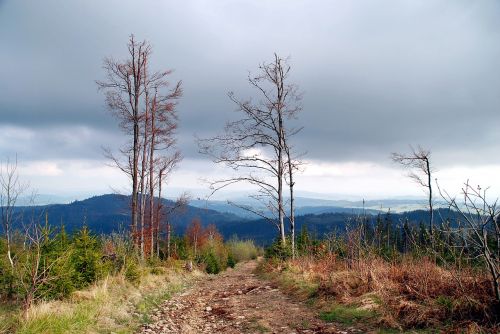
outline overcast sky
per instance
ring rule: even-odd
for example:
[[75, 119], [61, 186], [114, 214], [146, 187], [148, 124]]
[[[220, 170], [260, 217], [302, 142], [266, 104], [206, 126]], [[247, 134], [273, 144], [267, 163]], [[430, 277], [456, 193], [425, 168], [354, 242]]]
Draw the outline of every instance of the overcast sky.
[[404, 172], [389, 161], [391, 151], [408, 151], [410, 145], [421, 145], [432, 150], [435, 175], [446, 188], [453, 192], [469, 177], [473, 183], [488, 185], [500, 193], [500, 1], [406, 1], [260, 0], [172, 1], [127, 1], [123, 0], [41, 1], [0, 0], [0, 157], [2, 161], [17, 154], [23, 176], [41, 193], [73, 196], [106, 193], [115, 188], [127, 192], [127, 178], [107, 166], [100, 146], [118, 147], [125, 138], [106, 109], [103, 94], [97, 91], [95, 80], [103, 79], [102, 59], [107, 56], [125, 58], [127, 38], [133, 32], [138, 39], [147, 39], [153, 46], [152, 66], [157, 69], [175, 69], [172, 80], [183, 80], [185, 93], [178, 108], [180, 118], [179, 145], [185, 159], [171, 179], [169, 197], [188, 189], [196, 197], [205, 186], [199, 179], [225, 173], [224, 168], [216, 167], [199, 155], [193, 135], [208, 136], [220, 132], [226, 120], [235, 116], [234, 106], [226, 96], [230, 90], [242, 97], [255, 96], [244, 80], [263, 61], [272, 60], [273, 52], [290, 57], [292, 80], [304, 91], [303, 112], [299, 117], [304, 129], [296, 139], [296, 145], [307, 154], [308, 166], [297, 181], [298, 191], [372, 198], [421, 195], [421, 189], [405, 177]]

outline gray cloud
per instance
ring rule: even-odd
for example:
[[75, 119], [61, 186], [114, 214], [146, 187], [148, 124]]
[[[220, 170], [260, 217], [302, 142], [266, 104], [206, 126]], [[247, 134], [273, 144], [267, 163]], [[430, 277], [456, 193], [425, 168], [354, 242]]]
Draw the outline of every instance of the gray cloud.
[[117, 126], [104, 107], [104, 97], [97, 91], [94, 81], [103, 77], [101, 63], [104, 56], [124, 57], [127, 36], [132, 32], [154, 45], [154, 67], [159, 68], [175, 68], [172, 80], [184, 80], [185, 95], [179, 106], [180, 117], [179, 146], [187, 157], [198, 157], [192, 134], [209, 135], [221, 131], [224, 121], [235, 115], [226, 94], [231, 89], [244, 98], [254, 94], [245, 83], [247, 71], [256, 69], [259, 62], [270, 59], [273, 52], [291, 56], [293, 79], [304, 92], [304, 109], [299, 121], [306, 127], [297, 139], [297, 145], [313, 159], [332, 161], [374, 161], [387, 163], [390, 151], [406, 150], [409, 144], [421, 144], [431, 148], [441, 165], [495, 163], [499, 163], [500, 142], [496, 124], [500, 124], [500, 43], [500, 4], [495, 1], [472, 2], [468, 1], [279, 1], [267, 2], [225, 0], [216, 2], [186, 1], [179, 3], [121, 1], [82, 1], [69, 2], [49, 1], [40, 2], [14, 1], [0, 2], [0, 65], [0, 125], [31, 130], [35, 138], [10, 144], [7, 138], [0, 142], [0, 154], [21, 151], [28, 159], [85, 157], [91, 159], [102, 159], [100, 145], [118, 146], [120, 135]]

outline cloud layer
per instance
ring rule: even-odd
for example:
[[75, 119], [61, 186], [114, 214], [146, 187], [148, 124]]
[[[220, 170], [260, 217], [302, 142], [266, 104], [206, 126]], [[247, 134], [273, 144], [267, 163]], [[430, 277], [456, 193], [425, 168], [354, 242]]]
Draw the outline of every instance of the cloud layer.
[[[96, 169], [103, 165], [101, 145], [118, 147], [123, 139], [114, 120], [105, 109], [103, 96], [98, 92], [94, 81], [103, 77], [102, 60], [105, 56], [124, 57], [127, 38], [130, 33], [150, 41], [154, 46], [153, 66], [159, 69], [174, 68], [173, 80], [184, 80], [185, 95], [179, 106], [180, 123], [179, 146], [190, 161], [200, 159], [192, 135], [209, 136], [221, 130], [225, 121], [235, 115], [226, 94], [230, 90], [243, 97], [255, 95], [245, 82], [248, 71], [254, 71], [260, 62], [271, 59], [273, 52], [291, 57], [292, 79], [304, 92], [304, 109], [299, 121], [306, 128], [297, 138], [297, 146], [308, 153], [308, 158], [321, 164], [340, 163], [355, 169], [371, 163], [390, 169], [389, 152], [407, 150], [409, 144], [426, 146], [433, 151], [435, 164], [443, 170], [457, 167], [478, 168], [500, 164], [500, 133], [496, 130], [500, 121], [500, 43], [500, 4], [496, 1], [332, 1], [262, 1], [240, 0], [164, 2], [152, 1], [80, 1], [64, 2], [48, 0], [42, 2], [0, 1], [0, 65], [0, 156], [18, 155], [26, 162], [86, 160]], [[208, 162], [199, 161], [207, 169], [212, 168]]]

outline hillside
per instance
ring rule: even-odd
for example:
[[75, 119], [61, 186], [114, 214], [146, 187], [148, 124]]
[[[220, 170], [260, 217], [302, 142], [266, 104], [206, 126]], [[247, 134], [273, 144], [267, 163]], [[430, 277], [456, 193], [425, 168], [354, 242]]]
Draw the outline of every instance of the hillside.
[[[58, 204], [30, 207], [18, 207], [17, 211], [26, 222], [34, 216], [43, 221], [46, 213], [50, 224], [54, 226], [64, 225], [69, 232], [79, 229], [85, 224], [95, 233], [104, 234], [126, 230], [130, 221], [129, 208], [129, 197], [124, 195], [107, 194], [89, 198], [81, 201], [75, 201], [69, 204]], [[252, 219], [247, 216], [240, 216], [232, 212], [221, 212], [211, 208], [216, 207], [223, 211], [229, 204], [217, 203], [213, 206], [209, 201], [205, 208], [187, 205], [185, 209], [173, 215], [171, 219], [175, 234], [183, 234], [188, 224], [195, 218], [199, 218], [203, 225], [215, 224], [226, 239], [234, 235], [244, 239], [250, 238], [261, 244], [267, 244], [273, 240], [277, 233], [276, 227], [271, 223], [262, 219]], [[361, 212], [360, 208], [348, 208], [325, 206], [307, 206], [299, 210], [296, 219], [296, 229], [299, 233], [303, 226], [307, 226], [308, 231], [320, 237], [331, 232], [341, 232], [345, 230], [346, 224], [360, 216]], [[375, 210], [366, 210], [366, 215], [368, 222], [375, 226], [378, 214], [383, 219], [389, 219], [395, 224], [408, 219], [409, 223], [414, 224], [427, 220], [428, 215], [426, 211], [419, 210], [402, 213], [393, 213], [389, 215]], [[172, 200], [163, 199], [163, 203], [166, 207], [174, 205]], [[444, 210], [441, 214], [446, 215], [448, 211]]]
[[[129, 196], [113, 194], [108, 194], [104, 195], [96, 196], [80, 201], [75, 201], [69, 204], [58, 204], [30, 207], [16, 207], [18, 214], [26, 221], [33, 216], [43, 220], [46, 213], [50, 224], [57, 226], [64, 225], [68, 232], [81, 228], [85, 224], [94, 232], [99, 234], [103, 233], [106, 234], [120, 231], [127, 229], [130, 221]], [[188, 205], [185, 209], [171, 217], [172, 224], [181, 234], [191, 219], [198, 218], [206, 225], [211, 224], [238, 223], [246, 220], [231, 213], [222, 213], [214, 210], [198, 208]], [[170, 207], [175, 203], [171, 200], [163, 199], [163, 203], [166, 207]]]

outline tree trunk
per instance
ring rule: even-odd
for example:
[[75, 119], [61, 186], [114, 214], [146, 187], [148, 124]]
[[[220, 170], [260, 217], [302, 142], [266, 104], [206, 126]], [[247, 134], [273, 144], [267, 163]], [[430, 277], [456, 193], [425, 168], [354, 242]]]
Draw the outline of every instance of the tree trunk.
[[432, 188], [431, 173], [429, 159], [425, 159], [427, 172], [428, 179], [429, 197], [428, 199], [430, 212], [429, 225], [430, 233], [431, 237], [433, 236], [433, 232], [434, 228], [433, 229], [434, 215], [433, 209], [432, 194]]
[[150, 148], [149, 167], [149, 179], [150, 183], [149, 196], [149, 217], [151, 230], [150, 233], [150, 239], [151, 245], [150, 250], [151, 252], [150, 257], [153, 258], [155, 246], [154, 239], [155, 224], [154, 217], [154, 161], [155, 139], [155, 123], [156, 101], [156, 93], [155, 95], [151, 110], [150, 120], [151, 124], [150, 132], [151, 132]]
[[295, 223], [294, 202], [294, 183], [293, 178], [292, 165], [290, 153], [288, 153], [288, 158], [289, 178], [290, 200], [290, 211], [289, 215], [290, 225], [291, 240], [292, 254], [292, 259], [295, 259]]
[[145, 192], [146, 164], [147, 158], [146, 154], [147, 150], [147, 125], [144, 128], [144, 143], [142, 160], [141, 177], [140, 194], [141, 192], [140, 200], [141, 198], [140, 215], [140, 225], [141, 229], [140, 234], [140, 254], [142, 259], [144, 259], [145, 251], [144, 245], [145, 231], [144, 232], [145, 224], [145, 209], [146, 199]]
[[167, 246], [167, 258], [170, 258], [171, 256], [171, 226], [170, 222], [167, 222], [167, 234], [166, 238]]
[[13, 260], [11, 254], [11, 250], [9, 238], [7, 238], [8, 242], [7, 240], [7, 253], [8, 257], [11, 267], [12, 271], [14, 269], [14, 265]]
[[133, 173], [132, 180], [132, 209], [131, 207], [132, 215], [132, 232], [134, 241], [134, 245], [137, 249], [137, 241], [138, 219], [138, 150], [138, 144], [139, 140], [138, 135], [139, 131], [137, 122], [134, 126], [134, 132], [133, 155], [133, 163], [132, 170], [133, 168], [132, 175]]
[[[133, 155], [132, 178], [132, 228], [135, 240], [135, 247], [137, 247], [138, 210], [138, 171], [139, 149], [139, 105], [142, 68], [142, 58], [140, 49], [136, 60], [135, 42], [132, 35], [130, 42], [131, 48], [133, 79], [133, 95], [134, 107], [132, 111], [133, 115]], [[129, 94], [132, 93], [129, 89]]]
[[286, 244], [285, 232], [284, 223], [284, 216], [283, 193], [283, 182], [284, 168], [283, 161], [284, 139], [283, 117], [282, 110], [283, 98], [282, 94], [283, 84], [283, 79], [280, 75], [281, 67], [279, 60], [276, 55], [276, 59], [278, 71], [276, 82], [277, 86], [277, 95], [278, 131], [278, 139], [279, 143], [278, 148], [278, 206], [279, 213], [278, 214], [280, 231], [281, 241], [283, 246], [287, 245]]
[[13, 260], [11, 254], [11, 248], [10, 231], [10, 223], [8, 223], [9, 225], [6, 226], [6, 232], [5, 230], [6, 235], [7, 247], [7, 253], [9, 262], [10, 262], [12, 272], [14, 269], [14, 265]]
[[163, 173], [163, 169], [160, 169], [158, 175], [158, 196], [157, 213], [156, 218], [157, 216], [157, 228], [158, 226], [156, 239], [157, 245], [157, 255], [159, 258], [159, 249], [160, 229], [163, 216], [161, 212], [163, 206], [162, 199], [162, 189]]

